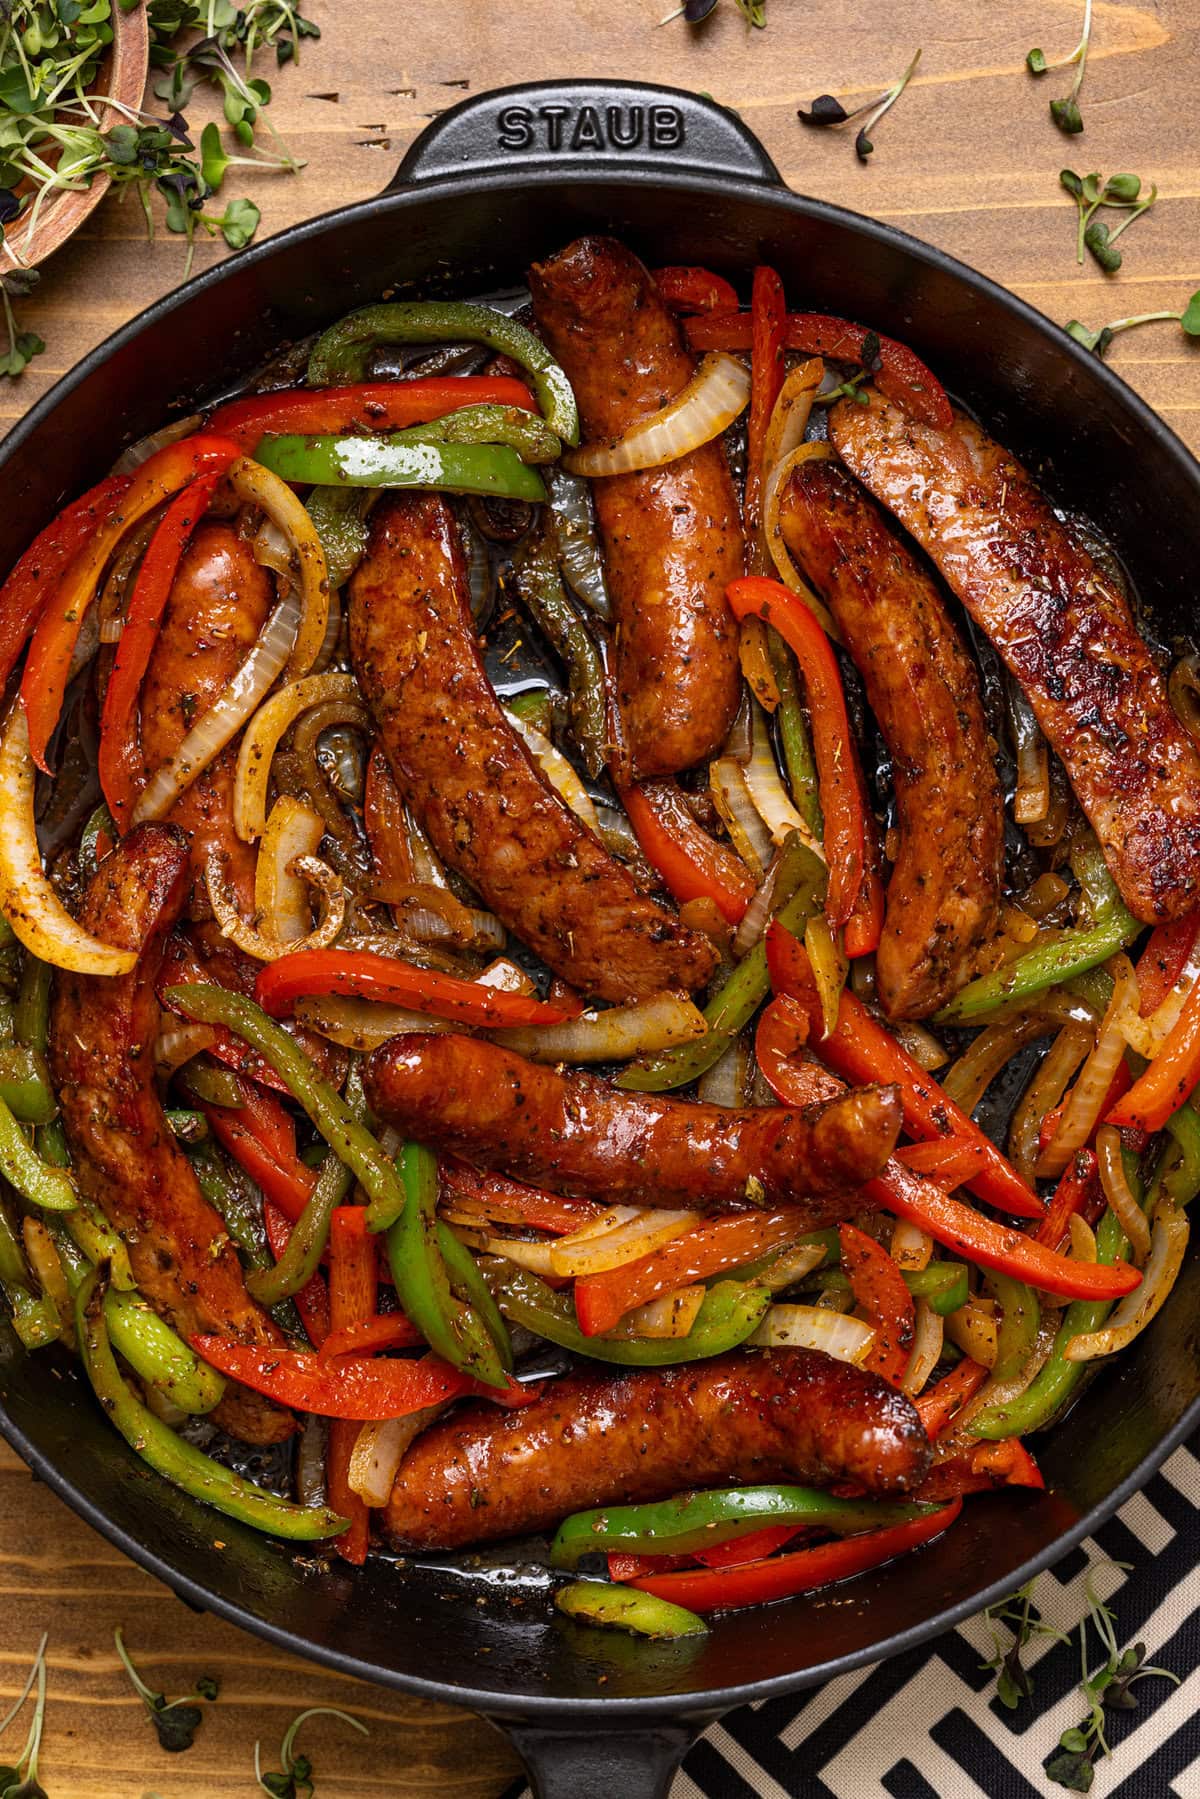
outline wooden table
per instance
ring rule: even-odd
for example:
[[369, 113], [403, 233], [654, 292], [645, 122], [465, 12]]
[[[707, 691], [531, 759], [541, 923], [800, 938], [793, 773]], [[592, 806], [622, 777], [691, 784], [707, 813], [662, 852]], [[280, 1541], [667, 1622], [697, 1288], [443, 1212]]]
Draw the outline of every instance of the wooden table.
[[[1200, 281], [1200, 117], [1193, 101], [1200, 78], [1200, 23], [1193, 0], [1100, 0], [1083, 101], [1085, 137], [1067, 141], [1050, 125], [1045, 103], [1067, 85], [1057, 73], [1035, 84], [1022, 69], [1026, 49], [1038, 42], [1054, 57], [1074, 44], [1082, 0], [1007, 0], [991, 7], [958, 0], [768, 0], [769, 29], [749, 32], [729, 0], [700, 32], [656, 23], [668, 0], [438, 0], [437, 4], [360, 0], [337, 7], [310, 0], [325, 35], [275, 80], [274, 122], [307, 166], [301, 177], [231, 175], [229, 191], [252, 193], [270, 231], [378, 191], [423, 123], [470, 91], [535, 77], [625, 74], [706, 91], [743, 113], [792, 186], [886, 219], [978, 266], [1060, 321], [1076, 315], [1094, 325], [1131, 313], [1181, 307]], [[130, 1799], [143, 1792], [216, 1798], [252, 1792], [255, 1737], [272, 1753], [284, 1726], [305, 1704], [346, 1706], [372, 1728], [368, 1744], [331, 1719], [316, 1719], [307, 1737], [324, 1797], [399, 1799], [425, 1792], [496, 1795], [517, 1768], [510, 1751], [484, 1724], [444, 1709], [373, 1690], [283, 1655], [210, 1618], [195, 1616], [75, 1519], [0, 1446], [0, 1711], [18, 1688], [42, 1630], [50, 1631], [50, 1701], [41, 1777], [56, 1799]], [[0, 385], [0, 427], [14, 420], [86, 351], [182, 276], [183, 242], [162, 231], [147, 245], [134, 204], [109, 201], [47, 271], [21, 322], [47, 339], [48, 351], [19, 383]], [[1074, 262], [1074, 212], [1056, 179], [1063, 162], [1157, 180], [1160, 203], [1122, 239], [1127, 264], [1115, 281]], [[1110, 360], [1193, 446], [1200, 444], [1200, 355], [1175, 326], [1161, 325], [1118, 338]], [[205, 1671], [222, 1677], [223, 1694], [186, 1757], [164, 1756], [113, 1656], [112, 1628], [120, 1624], [147, 1677], [176, 1697]], [[866, 98], [892, 81], [919, 43], [924, 51], [919, 77], [878, 131], [872, 164], [859, 166], [847, 135], [803, 131], [794, 110], [820, 90]], [[222, 253], [201, 244], [198, 268]]]

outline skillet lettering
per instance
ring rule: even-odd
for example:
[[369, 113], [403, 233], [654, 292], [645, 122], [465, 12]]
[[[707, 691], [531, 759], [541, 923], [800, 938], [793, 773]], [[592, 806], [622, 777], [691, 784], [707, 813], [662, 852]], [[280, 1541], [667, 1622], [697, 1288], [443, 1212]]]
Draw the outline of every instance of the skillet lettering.
[[657, 104], [649, 109], [649, 142], [652, 149], [673, 149], [681, 147], [684, 141], [684, 124], [682, 115], [676, 107]]
[[614, 105], [607, 108], [606, 123], [608, 142], [613, 149], [633, 149], [641, 143], [644, 129], [644, 109], [640, 106], [631, 106], [625, 114], [620, 107]]
[[580, 110], [570, 141], [571, 150], [592, 149], [603, 149], [604, 141], [599, 118], [596, 109], [589, 105], [584, 105]]
[[565, 106], [545, 106], [539, 109], [539, 116], [546, 121], [546, 148], [557, 151], [563, 147], [562, 121], [569, 116], [570, 109]]
[[498, 146], [506, 150], [521, 150], [530, 148], [534, 142], [534, 134], [532, 116], [528, 108], [517, 106], [511, 106], [503, 109], [499, 116]]

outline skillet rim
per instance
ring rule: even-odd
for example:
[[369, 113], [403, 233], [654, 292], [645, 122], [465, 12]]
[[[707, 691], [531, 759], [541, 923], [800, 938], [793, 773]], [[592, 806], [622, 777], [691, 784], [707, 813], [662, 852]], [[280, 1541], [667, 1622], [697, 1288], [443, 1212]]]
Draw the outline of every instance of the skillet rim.
[[[949, 253], [864, 214], [806, 195], [759, 175], [661, 170], [641, 165], [549, 166], [544, 160], [455, 175], [426, 177], [287, 228], [164, 295], [92, 350], [33, 406], [0, 444], [0, 474], [9, 467], [56, 408], [103, 364], [192, 300], [238, 278], [243, 269], [267, 262], [281, 248], [315, 244], [347, 219], [374, 222], [428, 201], [541, 188], [550, 182], [570, 188], [621, 186], [656, 189], [665, 204], [673, 192], [716, 194], [839, 226], [952, 280], [959, 288], [1000, 306], [1070, 359], [1086, 380], [1094, 383], [1174, 460], [1200, 502], [1200, 464], [1178, 434], [1111, 368], [1075, 342], [1039, 310]], [[1025, 1563], [979, 1591], [874, 1645], [800, 1671], [698, 1692], [624, 1698], [508, 1694], [384, 1669], [274, 1625], [174, 1570], [157, 1552], [120, 1527], [10, 1420], [0, 1397], [0, 1433], [36, 1476], [113, 1545], [193, 1607], [210, 1612], [276, 1646], [362, 1680], [512, 1722], [577, 1720], [582, 1724], [711, 1717], [740, 1704], [794, 1692], [903, 1653], [953, 1628], [1068, 1554], [1144, 1486], [1169, 1455], [1200, 1423], [1199, 1397], [1113, 1491]]]

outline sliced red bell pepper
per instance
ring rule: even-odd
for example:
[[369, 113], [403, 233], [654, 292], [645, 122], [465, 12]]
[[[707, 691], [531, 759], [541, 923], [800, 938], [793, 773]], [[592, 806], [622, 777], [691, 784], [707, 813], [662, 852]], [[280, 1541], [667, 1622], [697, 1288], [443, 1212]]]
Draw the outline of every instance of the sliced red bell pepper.
[[75, 557], [63, 570], [43, 611], [28, 650], [21, 686], [21, 701], [26, 713], [32, 752], [37, 765], [46, 771], [45, 752], [60, 715], [76, 643], [105, 565], [126, 530], [198, 476], [214, 469], [225, 470], [240, 453], [238, 446], [226, 439], [202, 433], [164, 447], [142, 463], [118, 501], [96, 525]]
[[936, 1179], [951, 1189], [966, 1183], [979, 1169], [980, 1158], [976, 1149], [965, 1141], [951, 1137], [905, 1144], [895, 1150], [896, 1157], [914, 1172]]
[[230, 436], [245, 454], [251, 454], [266, 433], [313, 435], [402, 428], [427, 423], [468, 405], [495, 404], [537, 411], [532, 394], [522, 382], [507, 376], [447, 376], [362, 384], [324, 389], [296, 388], [239, 398], [218, 408], [209, 421], [208, 430]]
[[664, 1573], [697, 1565], [698, 1557], [689, 1554], [669, 1555], [643, 1555], [630, 1552], [614, 1551], [607, 1554], [608, 1577], [615, 1582], [628, 1583], [643, 1575]]
[[316, 995], [338, 995], [402, 1006], [456, 1023], [483, 1026], [557, 1025], [568, 1015], [563, 1009], [521, 994], [484, 986], [471, 980], [420, 967], [387, 955], [339, 950], [302, 950], [262, 966], [256, 979], [255, 998], [276, 1019], [290, 1014], [298, 998]]
[[1061, 1175], [1051, 1202], [1036, 1232], [1037, 1240], [1052, 1249], [1058, 1249], [1069, 1229], [1070, 1218], [1083, 1207], [1088, 1198], [1100, 1191], [1097, 1157], [1092, 1149], [1086, 1148], [1076, 1152]]
[[744, 508], [747, 539], [752, 551], [752, 569], [762, 520], [763, 461], [767, 429], [785, 377], [784, 352], [787, 318], [783, 285], [776, 270], [761, 264], [754, 269], [751, 306], [751, 393], [748, 418]]
[[320, 1346], [321, 1359], [334, 1359], [341, 1356], [370, 1354], [389, 1349], [417, 1347], [425, 1340], [401, 1311], [384, 1314], [375, 1314], [331, 1331]]
[[[941, 1086], [869, 1012], [847, 987], [841, 991], [836, 1028], [823, 1037], [821, 1006], [805, 945], [775, 919], [765, 932], [768, 967], [774, 991], [790, 994], [808, 1010], [810, 1029], [809, 1043], [821, 1059], [854, 1086], [876, 1082], [899, 1086], [906, 1131], [927, 1141], [961, 1145], [974, 1153], [975, 1168], [960, 1177], [978, 1196], [999, 1209], [1018, 1216], [1041, 1219], [1045, 1209], [1038, 1195], [1028, 1186], [995, 1145]], [[910, 1167], [920, 1167], [906, 1156]]]
[[1200, 1081], [1200, 983], [1199, 979], [1189, 993], [1177, 1020], [1167, 1035], [1158, 1053], [1128, 1091], [1106, 1115], [1106, 1122], [1117, 1126], [1138, 1128], [1149, 1132], [1158, 1131], [1189, 1097]]
[[738, 1566], [763, 1559], [776, 1553], [799, 1534], [804, 1527], [799, 1525], [780, 1525], [766, 1527], [749, 1535], [696, 1551], [695, 1560], [705, 1567], [715, 1569]]
[[472, 1378], [432, 1355], [417, 1359], [347, 1357], [331, 1364], [314, 1353], [248, 1345], [222, 1335], [198, 1334], [189, 1339], [195, 1352], [225, 1375], [291, 1408], [339, 1419], [366, 1421], [407, 1416], [413, 1412], [473, 1390]]
[[109, 476], [62, 510], [23, 553], [0, 588], [0, 687], [6, 682], [19, 656], [37, 626], [44, 606], [59, 577], [126, 493], [133, 479], [129, 475]]
[[731, 582], [725, 594], [736, 617], [758, 616], [775, 627], [796, 655], [806, 690], [825, 827], [825, 847], [830, 873], [825, 912], [834, 928], [846, 924], [863, 881], [866, 867], [865, 807], [863, 786], [837, 664], [830, 642], [811, 610], [779, 582], [750, 575]]
[[252, 1080], [240, 1080], [239, 1085], [243, 1099], [242, 1109], [237, 1115], [264, 1148], [281, 1167], [287, 1168], [298, 1160], [295, 1117], [274, 1094], [267, 1091]]
[[735, 1213], [708, 1221], [640, 1259], [575, 1281], [574, 1302], [580, 1330], [589, 1337], [611, 1330], [627, 1312], [655, 1298], [729, 1269], [749, 1263], [775, 1248], [805, 1234], [810, 1222], [798, 1207], [788, 1211]]
[[[1082, 1262], [1058, 1254], [1015, 1227], [1001, 1225], [950, 1196], [934, 1182], [920, 1178], [893, 1157], [882, 1176], [867, 1183], [863, 1191], [875, 1203], [918, 1226], [937, 1241], [978, 1263], [1044, 1290], [1068, 1297], [1099, 1300], [1116, 1299], [1140, 1285], [1141, 1274], [1121, 1259], [1109, 1264]], [[761, 1015], [756, 1037], [756, 1056], [763, 1076], [785, 1105], [801, 1106], [825, 1100], [844, 1090], [842, 1082], [815, 1064], [796, 1059], [797, 1030], [807, 1031], [807, 1015], [794, 999], [776, 998]]]
[[915, 1334], [915, 1304], [897, 1264], [877, 1241], [848, 1222], [839, 1226], [843, 1263], [856, 1303], [874, 1325], [876, 1335], [863, 1365], [899, 1387], [909, 1362]]
[[704, 313], [737, 311], [738, 299], [736, 291], [727, 280], [706, 269], [692, 266], [669, 266], [653, 271], [653, 278], [663, 302], [676, 313]]
[[702, 1613], [722, 1609], [750, 1606], [812, 1590], [847, 1579], [881, 1565], [940, 1536], [958, 1517], [962, 1500], [956, 1499], [939, 1511], [891, 1528], [822, 1544], [728, 1569], [705, 1569], [639, 1577], [632, 1584], [663, 1599]]
[[863, 782], [859, 780], [860, 799], [863, 810], [866, 863], [863, 879], [844, 927], [843, 939], [846, 957], [853, 961], [878, 949], [882, 933], [885, 909], [884, 888], [877, 864], [876, 836]]
[[[314, 1348], [319, 1350], [328, 1339], [330, 1332], [330, 1304], [327, 1283], [318, 1271], [293, 1297], [305, 1330]], [[269, 1247], [276, 1261], [281, 1260], [290, 1240], [293, 1224], [275, 1204], [264, 1197], [263, 1218]]]
[[1009, 1485], [1044, 1490], [1045, 1480], [1032, 1455], [1015, 1436], [1001, 1441], [981, 1443], [936, 1465], [914, 1495], [917, 1501], [937, 1503]]
[[106, 690], [101, 714], [98, 769], [101, 787], [118, 832], [126, 829], [145, 779], [140, 743], [138, 697], [181, 557], [194, 529], [208, 507], [223, 470], [218, 465], [193, 481], [171, 501], [146, 549], [127, 608], [125, 621]]
[[279, 1163], [243, 1119], [242, 1112], [204, 1102], [201, 1108], [219, 1142], [293, 1225], [297, 1223], [316, 1183], [316, 1172], [295, 1157], [286, 1164]]
[[935, 1440], [943, 1433], [962, 1406], [980, 1390], [988, 1376], [988, 1368], [965, 1356], [961, 1361], [936, 1383], [915, 1399], [914, 1404], [930, 1441]]
[[405, 819], [403, 799], [382, 746], [377, 741], [368, 760], [363, 797], [363, 821], [377, 876], [381, 880], [391, 882], [410, 882], [414, 877]]
[[[908, 347], [884, 335], [828, 314], [789, 314], [787, 319], [786, 342], [788, 349], [845, 361], [860, 361], [871, 335], [878, 339], [880, 364], [875, 380], [881, 392], [919, 420], [943, 429], [952, 427], [953, 413], [944, 389], [924, 363]], [[713, 314], [686, 321], [688, 342], [697, 350], [745, 351], [752, 347], [752, 329], [749, 313]]]
[[[365, 1207], [341, 1206], [334, 1208], [330, 1219], [329, 1266], [330, 1335], [324, 1349], [335, 1335], [364, 1324], [375, 1316], [377, 1288], [375, 1239], [367, 1232]], [[369, 1518], [367, 1505], [349, 1483], [350, 1464], [358, 1434], [357, 1423], [335, 1416], [330, 1420], [327, 1455], [328, 1503], [341, 1515], [350, 1518], [349, 1529], [336, 1540], [336, 1552], [344, 1559], [359, 1566], [365, 1561], [369, 1543]]]
[[1183, 972], [1193, 948], [1200, 925], [1200, 913], [1193, 912], [1155, 927], [1136, 965], [1139, 994], [1139, 1013], [1144, 1018], [1150, 1016], [1165, 1000]]
[[735, 853], [709, 836], [692, 816], [676, 784], [666, 779], [618, 789], [620, 798], [644, 854], [679, 904], [702, 898], [712, 899], [727, 922], [734, 925], [742, 918], [754, 891], [754, 881]]
[[517, 1223], [562, 1235], [568, 1235], [603, 1216], [606, 1208], [594, 1202], [553, 1194], [529, 1187], [503, 1176], [477, 1170], [451, 1157], [440, 1162], [440, 1184], [442, 1199], [452, 1211], [458, 1205], [496, 1222]]

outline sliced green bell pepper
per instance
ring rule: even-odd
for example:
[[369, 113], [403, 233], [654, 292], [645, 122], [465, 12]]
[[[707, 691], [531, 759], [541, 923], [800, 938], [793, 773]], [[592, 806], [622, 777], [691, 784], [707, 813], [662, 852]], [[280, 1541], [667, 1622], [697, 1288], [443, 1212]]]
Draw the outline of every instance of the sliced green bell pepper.
[[578, 1326], [570, 1294], [553, 1290], [531, 1271], [513, 1266], [506, 1269], [493, 1288], [500, 1310], [512, 1320], [557, 1345], [590, 1359], [630, 1366], [666, 1366], [716, 1356], [741, 1344], [757, 1328], [772, 1298], [767, 1288], [728, 1279], [710, 1286], [688, 1336], [675, 1339], [618, 1339], [584, 1335]]
[[545, 501], [546, 490], [540, 476], [507, 446], [412, 441], [405, 432], [376, 437], [265, 435], [258, 448], [255, 460], [287, 482], [367, 488], [411, 488], [475, 494], [535, 502]]
[[559, 1589], [553, 1598], [557, 1608], [577, 1622], [626, 1630], [636, 1635], [659, 1639], [678, 1639], [708, 1634], [708, 1627], [698, 1615], [672, 1603], [636, 1589], [602, 1582], [573, 1582]]
[[596, 642], [568, 598], [560, 575], [556, 552], [543, 533], [530, 540], [513, 564], [514, 583], [523, 605], [566, 669], [572, 730], [590, 776], [599, 776], [607, 760], [607, 713], [603, 666]]

